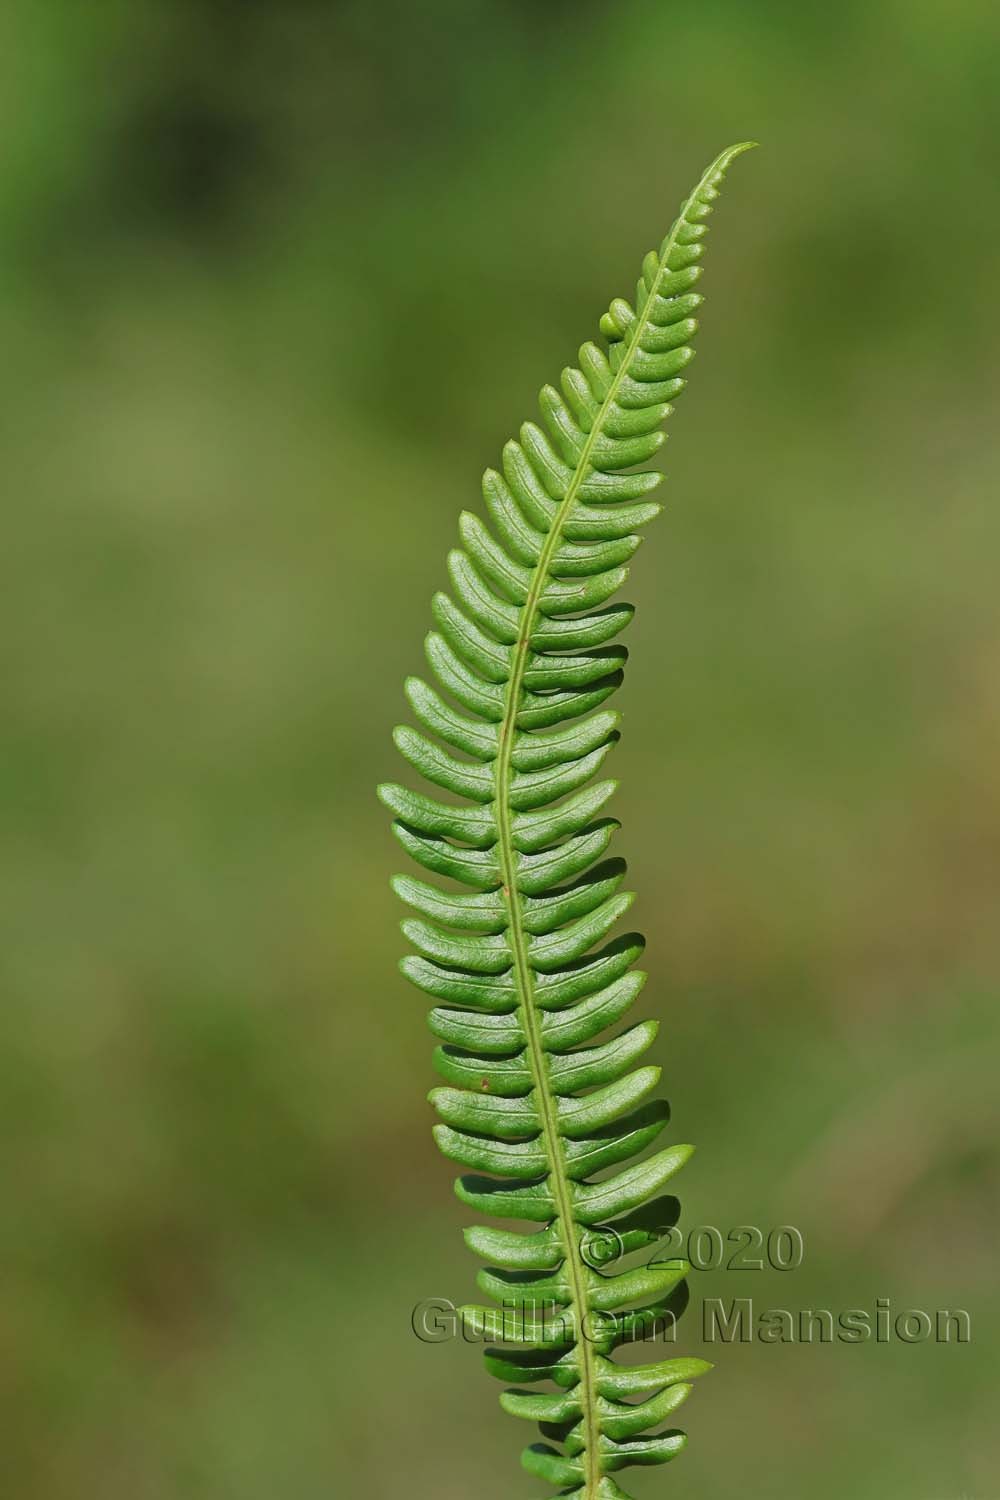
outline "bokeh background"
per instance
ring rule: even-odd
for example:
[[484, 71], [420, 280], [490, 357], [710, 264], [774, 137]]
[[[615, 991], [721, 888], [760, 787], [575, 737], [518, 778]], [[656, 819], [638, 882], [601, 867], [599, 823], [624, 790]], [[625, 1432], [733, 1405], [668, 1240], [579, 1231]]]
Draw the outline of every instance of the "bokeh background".
[[[703, 1274], [695, 1296], [753, 1296], [758, 1307], [966, 1307], [970, 1346], [729, 1347], [686, 1410], [687, 1456], [634, 1482], [639, 1496], [992, 1500], [1000, 1467], [996, 1406], [1000, 745], [997, 240], [1000, 17], [988, 0], [846, 0], [840, 5], [479, 0], [361, 3], [9, 0], [0, 13], [0, 320], [5, 514], [0, 601], [4, 679], [0, 1105], [3, 1122], [0, 1341], [5, 1491], [21, 1500], [323, 1500], [353, 1493], [489, 1500], [543, 1490], [515, 1467], [529, 1430], [502, 1416], [475, 1350], [418, 1343], [408, 1323], [417, 1299], [470, 1296], [475, 1268], [457, 1232], [466, 1219], [431, 1143], [424, 1002], [395, 975], [398, 912], [386, 882], [399, 857], [371, 788], [396, 769], [390, 740], [461, 506], [476, 505], [479, 473], [637, 268], [703, 164], [732, 139], [764, 143], [736, 166], [714, 223], [699, 358], [666, 451], [668, 509], [638, 560], [618, 813], [650, 948], [644, 1013], [658, 1015], [677, 1137], [700, 1145], [682, 1181], [686, 1225], [797, 1224], [806, 1240], [800, 1271]], [[677, 1348], [699, 1349], [696, 1312]]]

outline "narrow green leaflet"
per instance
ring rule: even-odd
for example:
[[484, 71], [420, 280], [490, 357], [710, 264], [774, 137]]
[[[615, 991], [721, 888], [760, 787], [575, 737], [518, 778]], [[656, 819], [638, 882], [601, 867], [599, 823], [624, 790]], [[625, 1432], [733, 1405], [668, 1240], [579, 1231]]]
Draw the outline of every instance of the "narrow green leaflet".
[[664, 440], [662, 428], [691, 359], [706, 222], [729, 165], [751, 142], [724, 151], [703, 175], [661, 246], [644, 259], [634, 304], [616, 296], [599, 322], [605, 345], [583, 344], [578, 364], [540, 392], [541, 425], [527, 422], [482, 481], [487, 521], [465, 512], [448, 566], [450, 592], [434, 596], [426, 654], [436, 685], [410, 678], [405, 689], [416, 724], [395, 730], [396, 746], [430, 790], [380, 786], [399, 841], [422, 869], [451, 883], [397, 876], [393, 886], [413, 913], [402, 925], [413, 951], [402, 971], [436, 1002], [430, 1017], [442, 1086], [432, 1091], [440, 1150], [465, 1169], [455, 1191], [480, 1217], [524, 1221], [523, 1231], [479, 1223], [465, 1233], [471, 1249], [489, 1262], [478, 1283], [492, 1304], [463, 1310], [467, 1327], [496, 1342], [486, 1353], [487, 1368], [509, 1387], [500, 1400], [506, 1411], [539, 1424], [542, 1440], [524, 1450], [524, 1467], [580, 1500], [620, 1500], [619, 1470], [670, 1461], [686, 1441], [671, 1421], [706, 1362], [680, 1358], [640, 1365], [616, 1363], [613, 1351], [668, 1317], [682, 1296], [687, 1264], [649, 1256], [667, 1219], [661, 1197], [693, 1148], [662, 1142], [670, 1112], [654, 1095], [661, 1071], [643, 1060], [657, 1030], [652, 1020], [618, 1028], [641, 987], [641, 935], [614, 932], [633, 898], [621, 889], [626, 865], [606, 852], [617, 823], [605, 813], [616, 782], [601, 777], [619, 733], [619, 715], [606, 704], [621, 683], [627, 652], [618, 640], [633, 607], [615, 600], [644, 526], [661, 508], [649, 498], [662, 476], [644, 469]]

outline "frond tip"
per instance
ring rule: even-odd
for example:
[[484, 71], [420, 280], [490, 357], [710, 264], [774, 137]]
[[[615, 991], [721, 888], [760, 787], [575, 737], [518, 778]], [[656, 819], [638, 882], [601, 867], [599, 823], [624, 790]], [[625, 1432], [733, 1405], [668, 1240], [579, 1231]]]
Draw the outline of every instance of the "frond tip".
[[663, 1190], [691, 1154], [689, 1145], [655, 1146], [670, 1112], [654, 1095], [661, 1069], [642, 1061], [657, 1031], [651, 1020], [608, 1033], [624, 1020], [645, 979], [634, 967], [645, 943], [638, 933], [612, 934], [630, 905], [624, 860], [604, 857], [618, 823], [603, 814], [616, 782], [594, 780], [619, 737], [619, 714], [603, 706], [621, 684], [627, 652], [615, 639], [631, 620], [632, 606], [614, 601], [645, 526], [661, 508], [647, 498], [663, 476], [643, 469], [665, 439], [661, 429], [692, 360], [705, 225], [729, 164], [754, 142], [725, 150], [702, 176], [658, 250], [646, 255], [633, 304], [615, 297], [599, 322], [605, 344], [584, 343], [577, 363], [539, 394], [542, 424], [526, 422], [482, 481], [488, 524], [466, 512], [448, 566], [451, 591], [435, 594], [425, 652], [439, 688], [412, 677], [405, 688], [418, 728], [399, 726], [394, 741], [409, 765], [451, 801], [393, 784], [378, 788], [400, 842], [417, 863], [460, 889], [397, 876], [393, 888], [415, 913], [402, 928], [415, 953], [402, 960], [403, 973], [434, 1000], [435, 1067], [445, 1083], [429, 1096], [441, 1120], [434, 1132], [444, 1156], [471, 1170], [455, 1183], [459, 1199], [483, 1216], [527, 1222], [524, 1233], [478, 1225], [465, 1232], [470, 1248], [491, 1262], [477, 1280], [500, 1308], [464, 1308], [467, 1322], [502, 1346], [486, 1350], [487, 1369], [509, 1386], [500, 1402], [509, 1413], [538, 1423], [545, 1440], [524, 1450], [524, 1467], [582, 1500], [625, 1500], [612, 1475], [629, 1466], [669, 1462], [686, 1439], [668, 1423], [708, 1364], [683, 1358], [627, 1367], [614, 1362], [614, 1350], [671, 1317], [682, 1299], [686, 1262], [634, 1259], [661, 1239], [672, 1220]]

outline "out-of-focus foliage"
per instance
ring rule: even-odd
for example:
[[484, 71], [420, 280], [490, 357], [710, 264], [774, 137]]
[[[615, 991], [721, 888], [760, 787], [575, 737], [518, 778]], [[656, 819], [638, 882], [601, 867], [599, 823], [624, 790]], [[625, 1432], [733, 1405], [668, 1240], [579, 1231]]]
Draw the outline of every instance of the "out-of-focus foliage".
[[388, 738], [459, 509], [546, 370], [556, 370], [645, 245], [657, 190], [665, 210], [719, 141], [754, 136], [764, 145], [731, 193], [734, 234], [718, 237], [699, 374], [666, 455], [668, 514], [629, 583], [637, 604], [617, 810], [650, 945], [646, 1011], [661, 1016], [676, 1128], [701, 1144], [685, 1182], [685, 1223], [800, 1225], [807, 1251], [799, 1272], [704, 1273], [694, 1297], [752, 1295], [759, 1306], [969, 1307], [972, 1344], [699, 1347], [718, 1363], [683, 1470], [637, 1481], [638, 1493], [904, 1500], [990, 1492], [998, 1467], [990, 1329], [995, 1293], [1000, 668], [996, 274], [999, 20], [985, 0], [741, 6], [427, 0], [423, 5], [15, 0], [0, 15], [0, 320], [6, 522], [1, 599], [4, 682], [0, 1096], [4, 1198], [0, 1316], [6, 1488], [24, 1500], [265, 1500], [411, 1487], [444, 1500], [468, 1493], [436, 1460], [442, 1419], [467, 1447], [481, 1500], [509, 1494], [506, 1436], [458, 1346], [421, 1344], [409, 1330], [413, 1302], [472, 1290], [455, 1204], [429, 1135], [424, 1007], [394, 974], [393, 848], [369, 785], [393, 768]]

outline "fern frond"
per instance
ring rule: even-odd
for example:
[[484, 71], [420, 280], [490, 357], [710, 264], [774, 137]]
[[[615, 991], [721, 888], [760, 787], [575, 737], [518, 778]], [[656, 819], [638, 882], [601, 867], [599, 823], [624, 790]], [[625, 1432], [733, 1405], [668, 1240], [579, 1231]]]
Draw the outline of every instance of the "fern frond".
[[626, 864], [604, 856], [617, 823], [602, 814], [616, 782], [595, 780], [618, 737], [619, 714], [602, 706], [620, 685], [627, 652], [614, 640], [632, 617], [632, 606], [610, 602], [623, 582], [642, 527], [661, 509], [647, 498], [662, 476], [640, 469], [664, 442], [661, 430], [691, 359], [705, 221], [739, 145], [724, 151], [700, 179], [663, 243], [644, 259], [635, 305], [616, 297], [599, 323], [607, 347], [584, 343], [578, 362], [539, 394], [543, 426], [527, 422], [482, 483], [490, 527], [468, 512], [460, 520], [461, 547], [447, 559], [452, 592], [436, 594], [426, 652], [433, 673], [454, 704], [420, 678], [405, 687], [419, 729], [398, 727], [395, 744], [414, 770], [457, 802], [391, 784], [379, 788], [402, 846], [425, 869], [467, 888], [462, 893], [405, 876], [393, 885], [415, 914], [402, 927], [415, 952], [401, 963], [407, 978], [437, 1001], [429, 1021], [440, 1042], [434, 1062], [445, 1083], [430, 1094], [441, 1120], [434, 1133], [444, 1155], [469, 1170], [455, 1185], [460, 1200], [487, 1217], [528, 1221], [527, 1233], [480, 1225], [465, 1232], [469, 1247], [492, 1264], [478, 1276], [481, 1290], [501, 1306], [463, 1309], [467, 1326], [498, 1342], [486, 1355], [489, 1370], [512, 1387], [500, 1399], [506, 1411], [539, 1423], [545, 1441], [525, 1450], [524, 1467], [583, 1500], [621, 1500], [613, 1474], [630, 1465], [666, 1463], [684, 1446], [684, 1434], [663, 1427], [708, 1365], [694, 1358], [623, 1367], [612, 1359], [615, 1349], [668, 1317], [683, 1295], [684, 1261], [628, 1262], [663, 1234], [663, 1193], [693, 1148], [675, 1144], [635, 1162], [660, 1136], [670, 1116], [666, 1103], [652, 1098], [661, 1070], [641, 1062], [658, 1029], [648, 1020], [598, 1041], [625, 1016], [645, 977], [632, 967], [644, 948], [640, 934], [611, 935], [633, 898], [620, 890]]

